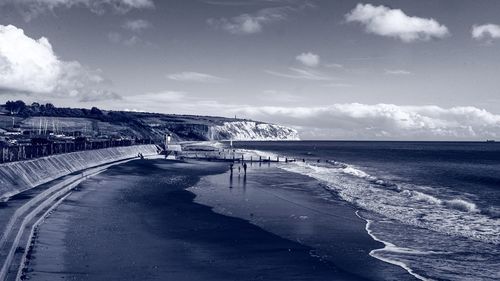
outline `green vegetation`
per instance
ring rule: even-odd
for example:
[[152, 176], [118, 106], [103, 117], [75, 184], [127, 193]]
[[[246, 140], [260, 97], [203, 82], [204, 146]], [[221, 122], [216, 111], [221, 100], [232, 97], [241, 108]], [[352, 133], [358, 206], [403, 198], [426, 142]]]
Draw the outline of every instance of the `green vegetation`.
[[0, 109], [5, 119], [5, 124], [9, 124], [11, 117], [15, 117], [17, 124], [26, 129], [36, 129], [39, 124], [47, 124], [58, 127], [63, 131], [85, 131], [92, 135], [109, 135], [145, 139], [152, 139], [160, 142], [166, 134], [172, 134], [175, 140], [206, 140], [209, 127], [215, 125], [221, 125], [225, 122], [236, 121], [247, 121], [242, 119], [203, 116], [187, 115], [164, 114], [141, 112], [107, 111], [94, 107], [90, 109], [80, 108], [69, 108], [57, 107], [50, 103], [42, 104], [35, 102], [29, 105], [22, 101], [8, 101], [5, 105], [1, 105]]

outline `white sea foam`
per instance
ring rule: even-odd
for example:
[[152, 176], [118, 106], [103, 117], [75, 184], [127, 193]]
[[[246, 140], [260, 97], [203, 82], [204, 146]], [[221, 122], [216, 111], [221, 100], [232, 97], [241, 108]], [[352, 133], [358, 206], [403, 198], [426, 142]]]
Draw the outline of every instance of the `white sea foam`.
[[389, 242], [383, 240], [379, 238], [374, 234], [370, 228], [372, 221], [364, 218], [359, 215], [359, 211], [356, 211], [356, 215], [360, 218], [366, 221], [365, 229], [367, 233], [371, 236], [373, 240], [380, 242], [384, 244], [384, 248], [372, 250], [370, 253], [370, 255], [385, 262], [396, 265], [402, 268], [417, 279], [427, 281], [431, 281], [432, 279], [427, 278], [419, 274], [415, 273], [413, 269], [403, 262], [396, 260], [390, 259], [377, 254], [380, 250], [387, 251], [404, 253], [421, 254], [428, 254], [423, 252], [416, 250], [405, 248], [401, 248]]
[[413, 197], [414, 199], [418, 201], [425, 202], [436, 205], [442, 204], [443, 201], [440, 199], [431, 195], [421, 192], [417, 191], [403, 190], [401, 193], [401, 194], [409, 197]]
[[[271, 152], [262, 151], [258, 150], [238, 149], [237, 152], [242, 154], [246, 157], [244, 158], [247, 159], [251, 157], [251, 156], [256, 158], [254, 159], [258, 159], [260, 157], [262, 157], [262, 159], [267, 159], [276, 160], [279, 155]], [[284, 157], [281, 158], [284, 159]]]
[[478, 207], [474, 203], [461, 199], [451, 199], [453, 200], [449, 200], [445, 201], [445, 205], [446, 205], [452, 208], [466, 212], [468, 212], [479, 213], [480, 211]]
[[279, 166], [285, 170], [309, 176], [324, 182], [329, 189], [336, 192], [342, 199], [366, 210], [372, 211], [388, 218], [393, 219], [405, 224], [424, 228], [446, 234], [464, 237], [478, 241], [496, 244], [500, 244], [500, 220], [482, 214], [476, 204], [462, 198], [439, 198], [435, 195], [424, 192], [427, 188], [414, 185], [406, 185], [402, 187], [390, 184], [367, 173], [356, 167], [337, 162], [330, 165], [296, 162], [296, 163]]

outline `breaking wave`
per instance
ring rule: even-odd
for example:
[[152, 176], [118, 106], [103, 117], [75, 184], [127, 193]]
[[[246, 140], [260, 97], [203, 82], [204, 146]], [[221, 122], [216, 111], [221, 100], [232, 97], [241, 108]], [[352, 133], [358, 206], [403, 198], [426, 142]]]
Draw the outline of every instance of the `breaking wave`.
[[488, 216], [486, 212], [482, 212], [476, 204], [465, 198], [458, 198], [454, 195], [438, 194], [429, 194], [429, 188], [410, 184], [396, 184], [386, 180], [378, 178], [352, 165], [334, 161], [330, 161], [325, 164], [296, 162], [292, 165], [280, 165], [281, 169], [309, 176], [324, 182], [327, 188], [335, 192], [344, 200], [350, 202], [363, 209], [374, 212], [390, 219], [394, 219], [402, 223], [413, 226], [420, 227], [445, 234], [464, 237], [478, 241], [500, 245], [500, 220]]
[[[309, 176], [320, 181], [324, 187], [336, 194], [340, 199], [349, 202], [357, 207], [356, 215], [366, 221], [365, 229], [374, 240], [383, 243], [384, 247], [370, 251], [370, 256], [400, 267], [419, 280], [500, 280], [500, 274], [497, 269], [500, 255], [500, 208], [490, 205], [479, 205], [473, 194], [466, 194], [449, 187], [419, 185], [375, 169], [366, 169], [336, 161], [330, 160], [325, 163], [307, 162], [297, 162], [277, 165], [283, 170]], [[244, 150], [243, 153], [266, 158], [276, 159], [277, 154], [252, 150]]]

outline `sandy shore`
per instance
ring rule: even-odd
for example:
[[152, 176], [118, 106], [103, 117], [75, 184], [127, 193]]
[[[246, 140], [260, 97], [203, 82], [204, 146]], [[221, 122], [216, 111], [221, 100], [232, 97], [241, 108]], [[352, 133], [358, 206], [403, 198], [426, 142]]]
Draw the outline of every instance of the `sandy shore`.
[[[338, 247], [333, 250], [343, 249], [336, 259], [326, 259], [318, 257], [314, 248], [287, 235], [291, 231], [278, 231], [267, 225], [259, 225], [251, 220], [212, 210], [207, 202], [195, 202], [195, 194], [185, 189], [193, 186], [200, 187], [199, 178], [209, 176], [226, 178], [227, 163], [189, 162], [168, 162], [161, 160], [140, 160], [111, 168], [105, 172], [82, 183], [41, 226], [27, 276], [32, 280], [240, 280], [378, 280], [385, 274], [400, 273], [397, 268], [369, 259], [367, 252], [378, 244], [363, 236], [354, 239], [362, 244], [360, 253], [350, 247]], [[251, 216], [268, 220], [273, 218], [255, 211]], [[282, 220], [276, 215], [274, 219], [282, 221], [281, 225], [295, 226], [288, 219]], [[273, 196], [266, 197], [263, 192], [260, 199], [266, 205]], [[247, 191], [253, 188], [250, 180], [246, 186]], [[341, 259], [343, 255], [352, 255], [350, 259]], [[342, 246], [342, 236], [335, 240]], [[225, 200], [230, 207], [235, 202]], [[351, 258], [357, 255], [365, 257], [359, 259]], [[222, 184], [225, 191], [230, 187]]]

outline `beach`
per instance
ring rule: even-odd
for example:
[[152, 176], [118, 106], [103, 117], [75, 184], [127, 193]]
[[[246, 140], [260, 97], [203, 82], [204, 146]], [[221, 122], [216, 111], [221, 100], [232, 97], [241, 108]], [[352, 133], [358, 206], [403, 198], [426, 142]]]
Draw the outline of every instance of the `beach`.
[[[365, 222], [355, 216], [349, 206], [324, 199], [325, 194], [312, 195], [297, 186], [308, 186], [319, 183], [307, 177], [297, 175], [280, 187], [268, 180], [273, 179], [281, 181], [277, 174], [284, 173], [269, 165], [250, 165], [246, 177], [236, 171], [231, 181], [227, 162], [171, 161], [158, 160], [138, 160], [116, 166], [81, 183], [40, 226], [27, 276], [31, 280], [267, 280], [413, 280], [412, 276], [399, 267], [384, 263], [369, 256], [370, 250], [384, 246], [374, 240], [364, 231]], [[329, 201], [331, 216], [322, 216], [314, 209]], [[262, 179], [272, 191], [262, 189]]]

